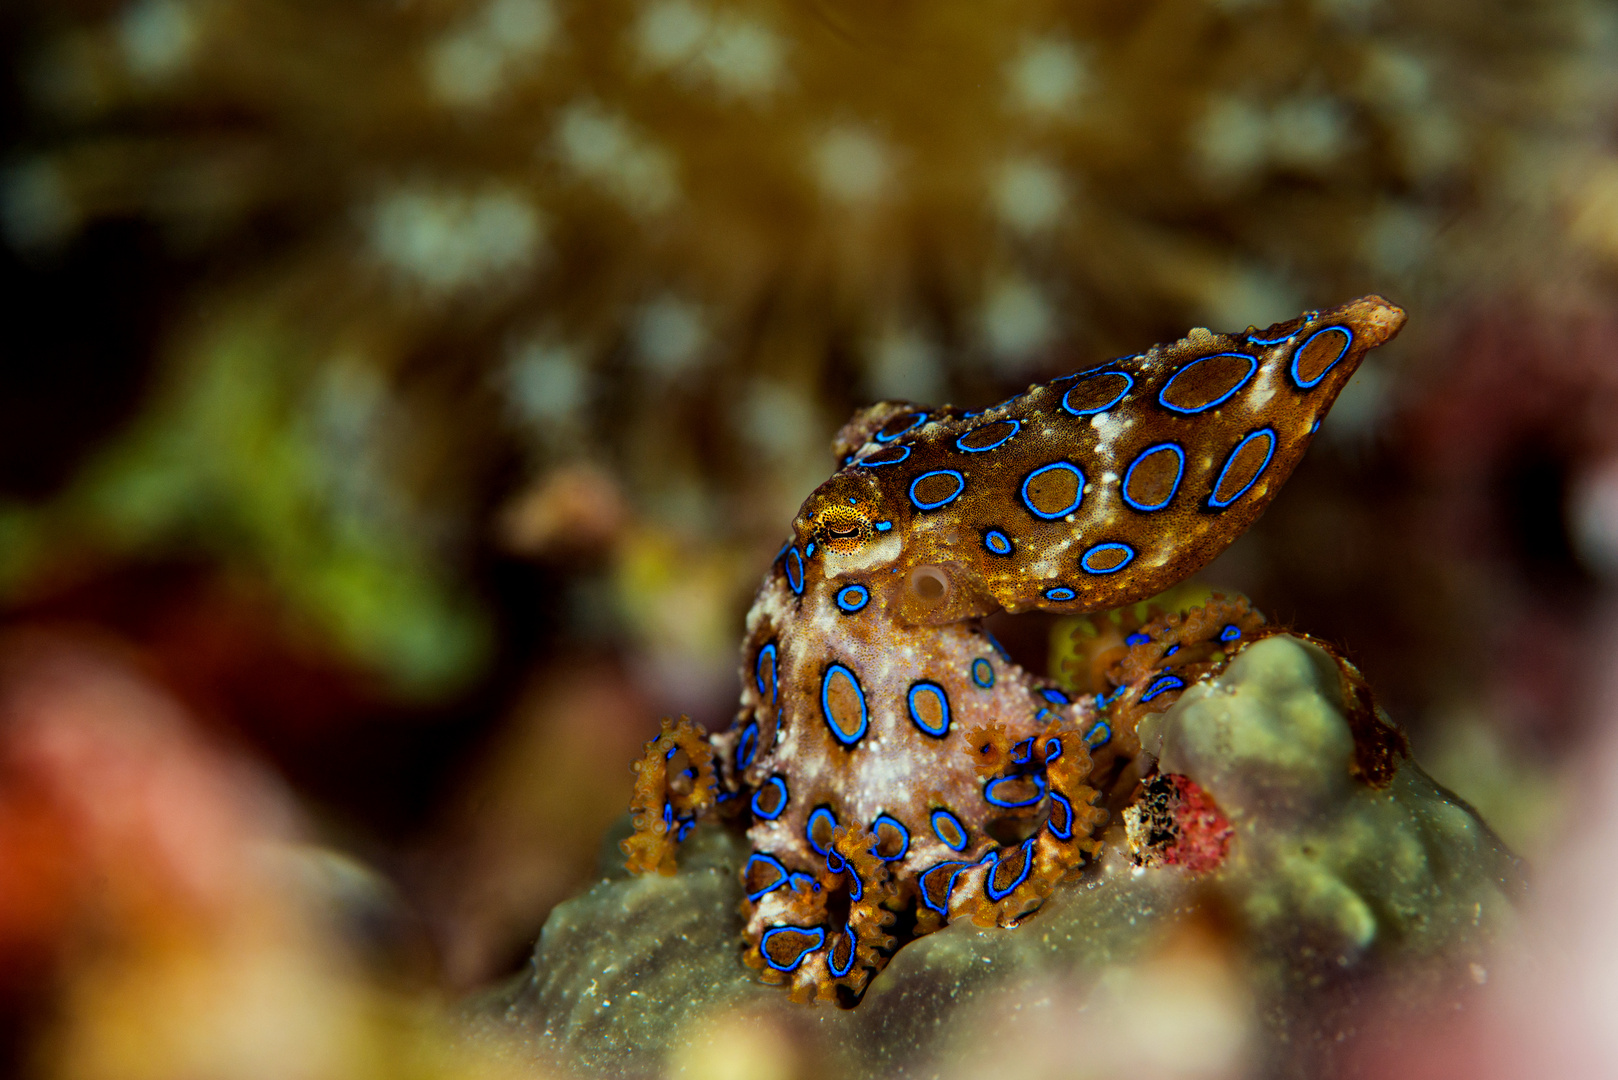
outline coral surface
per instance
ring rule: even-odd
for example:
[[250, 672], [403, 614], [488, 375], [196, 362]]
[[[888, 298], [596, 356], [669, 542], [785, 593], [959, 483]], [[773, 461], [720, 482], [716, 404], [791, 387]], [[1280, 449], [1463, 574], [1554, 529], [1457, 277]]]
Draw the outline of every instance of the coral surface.
[[[974, 1059], [989, 1038], [1001, 1067], [1040, 1060], [1060, 1076], [1108, 1060], [1106, 1047], [1074, 1038], [1019, 1038], [1045, 1029], [1085, 1032], [1087, 1011], [1196, 933], [1251, 983], [1234, 1019], [1262, 1066], [1312, 1076], [1353, 1043], [1370, 990], [1413, 1004], [1465, 1003], [1521, 888], [1516, 861], [1467, 807], [1402, 758], [1380, 788], [1365, 781], [1356, 764], [1358, 743], [1340, 661], [1305, 639], [1277, 634], [1245, 647], [1223, 670], [1192, 683], [1175, 704], [1142, 726], [1148, 756], [1202, 790], [1234, 830], [1226, 857], [1200, 873], [1181, 865], [1133, 866], [1122, 843], [1111, 843], [1079, 879], [1056, 889], [1037, 918], [1010, 932], [958, 921], [901, 949], [856, 1010], [816, 1010], [812, 1022], [737, 962], [747, 844], [727, 829], [698, 825], [676, 875], [629, 876], [609, 843], [601, 882], [553, 912], [525, 976], [482, 1004], [477, 1024], [490, 1039], [521, 1035], [532, 1057], [593, 1077], [655, 1074], [731, 1013], [780, 1024], [795, 1051], [848, 1077], [927, 1075]], [[1206, 1062], [1216, 1059], [1223, 1036], [1198, 1027], [1169, 994], [1146, 1003], [1153, 1044], [1127, 1048], [1140, 1061], [1191, 1038]]]

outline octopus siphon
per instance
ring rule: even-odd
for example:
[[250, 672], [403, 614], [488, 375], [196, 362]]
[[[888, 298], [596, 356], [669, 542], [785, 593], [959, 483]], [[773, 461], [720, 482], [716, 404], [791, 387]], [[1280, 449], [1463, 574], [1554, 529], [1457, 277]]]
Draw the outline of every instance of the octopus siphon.
[[1074, 614], [1115, 610], [1159, 594], [1204, 566], [1257, 518], [1299, 461], [1326, 413], [1366, 353], [1399, 332], [1405, 312], [1372, 295], [1264, 329], [1224, 336], [1199, 328], [1182, 340], [1056, 379], [980, 412], [887, 401], [860, 411], [835, 437], [840, 469], [803, 503], [746, 619], [739, 712], [729, 730], [709, 736], [689, 720], [667, 721], [636, 767], [635, 832], [623, 845], [631, 871], [674, 873], [676, 848], [703, 815], [716, 814], [744, 829], [752, 847], [742, 874], [745, 962], [798, 998], [855, 1002], [900, 944], [967, 915], [980, 925], [1016, 926], [1099, 851], [1098, 786], [1139, 749], [1132, 727], [1143, 711], [1166, 707], [1196, 674], [1262, 633], [1263, 619], [1242, 600], [1223, 600], [1133, 629], [1110, 691], [1074, 695], [1016, 665], [981, 624], [988, 614], [1040, 610]]

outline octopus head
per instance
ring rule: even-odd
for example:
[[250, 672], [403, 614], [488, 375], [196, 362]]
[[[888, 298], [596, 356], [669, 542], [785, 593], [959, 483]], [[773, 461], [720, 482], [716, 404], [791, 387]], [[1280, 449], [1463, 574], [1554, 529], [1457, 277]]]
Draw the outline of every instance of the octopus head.
[[831, 553], [842, 555], [853, 554], [894, 528], [892, 516], [884, 512], [882, 496], [876, 484], [866, 473], [839, 473], [817, 489], [803, 505], [794, 524], [798, 536], [807, 543], [811, 542]]

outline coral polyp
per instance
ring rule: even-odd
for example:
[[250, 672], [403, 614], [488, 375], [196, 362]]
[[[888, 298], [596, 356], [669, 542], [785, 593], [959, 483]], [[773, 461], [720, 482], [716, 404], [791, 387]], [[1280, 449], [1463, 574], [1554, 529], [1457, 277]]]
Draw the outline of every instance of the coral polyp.
[[[702, 741], [694, 724], [667, 722], [638, 767], [636, 833], [623, 844], [632, 872], [672, 871], [675, 847], [711, 804], [744, 829], [752, 850], [741, 873], [747, 963], [798, 997], [855, 1001], [901, 942], [966, 916], [982, 926], [1017, 926], [1098, 851], [1098, 785], [1110, 784], [1140, 748], [1136, 725], [1265, 633], [1263, 619], [1243, 601], [1218, 598], [1184, 615], [1165, 615], [1130, 633], [1105, 675], [1109, 689], [1076, 697], [1013, 662], [981, 625], [995, 611], [1099, 612], [1144, 600], [1185, 578], [1229, 545], [1272, 500], [1365, 352], [1398, 333], [1405, 313], [1377, 296], [1232, 336], [1199, 329], [1180, 341], [1057, 379], [981, 412], [888, 401], [860, 412], [836, 438], [843, 467], [806, 500], [746, 619], [740, 708], [731, 729]], [[1156, 780], [1164, 825], [1207, 834], [1164, 856], [1205, 869], [1217, 863], [1230, 839], [1215, 808], [1172, 780]]]

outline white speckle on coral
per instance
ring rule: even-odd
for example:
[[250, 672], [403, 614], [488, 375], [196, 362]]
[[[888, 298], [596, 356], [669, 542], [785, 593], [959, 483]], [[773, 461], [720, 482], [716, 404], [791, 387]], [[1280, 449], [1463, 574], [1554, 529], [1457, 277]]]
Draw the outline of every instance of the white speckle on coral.
[[1025, 111], [1036, 114], [1055, 114], [1069, 111], [1089, 87], [1091, 75], [1085, 58], [1071, 41], [1055, 37], [1045, 37], [1029, 43], [1008, 67], [1008, 78], [1014, 102]]
[[1019, 233], [1032, 234], [1049, 230], [1057, 221], [1066, 207], [1067, 197], [1063, 177], [1053, 165], [1038, 159], [1015, 159], [1004, 164], [995, 180], [992, 196], [995, 212], [1004, 223]]
[[734, 419], [742, 435], [755, 447], [773, 458], [788, 460], [804, 455], [812, 456], [821, 443], [823, 434], [812, 403], [804, 393], [780, 382], [761, 379], [753, 382], [739, 400]]
[[866, 388], [869, 394], [878, 399], [905, 399], [924, 402], [941, 400], [944, 396], [945, 382], [938, 350], [932, 342], [914, 330], [889, 327], [870, 345], [868, 353], [869, 362], [866, 372]]
[[580, 101], [565, 107], [556, 127], [555, 146], [561, 159], [577, 176], [603, 186], [635, 213], [656, 213], [670, 208], [679, 194], [673, 157], [666, 149], [635, 131], [623, 115], [606, 112], [595, 103]]
[[175, 0], [141, 0], [125, 9], [117, 25], [117, 39], [126, 64], [132, 73], [142, 78], [157, 79], [174, 75], [186, 66], [194, 54], [198, 36], [195, 14], [188, 4]]
[[509, 81], [516, 67], [542, 54], [550, 45], [556, 33], [557, 19], [549, 0], [492, 0], [476, 15], [431, 45], [426, 56], [427, 77], [432, 93], [439, 100], [454, 107], [486, 106]]
[[816, 176], [824, 193], [837, 200], [848, 203], [868, 203], [877, 199], [889, 183], [892, 170], [891, 151], [878, 136], [866, 129], [840, 126], [824, 135], [817, 146], [813, 156]]
[[1288, 100], [1277, 105], [1270, 116], [1270, 155], [1280, 164], [1307, 170], [1322, 170], [1334, 163], [1346, 150], [1350, 134], [1348, 117], [1341, 103], [1326, 97], [1309, 97]]
[[981, 334], [991, 356], [1007, 372], [1019, 371], [1036, 351], [1049, 343], [1054, 334], [1055, 318], [1048, 301], [1035, 285], [1019, 276], [1001, 280], [990, 288], [980, 313]]
[[578, 410], [587, 403], [588, 372], [578, 350], [542, 336], [519, 341], [510, 351], [506, 373], [506, 386], [510, 407], [519, 419], [532, 426], [560, 425], [575, 426]]
[[775, 89], [780, 81], [783, 64], [783, 47], [775, 32], [755, 22], [738, 17], [731, 17], [719, 21], [703, 50], [701, 59], [711, 78], [721, 90], [743, 97], [763, 97]]
[[369, 208], [366, 223], [372, 253], [397, 276], [431, 293], [445, 294], [524, 274], [541, 254], [545, 227], [539, 213], [525, 198], [504, 186], [493, 186], [475, 193], [433, 190], [409, 186], [386, 193]]
[[700, 310], [691, 302], [672, 296], [664, 296], [653, 301], [642, 308], [636, 317], [632, 332], [637, 355], [646, 369], [665, 376], [677, 375], [693, 366], [708, 343], [708, 336]]
[[685, 0], [660, 0], [644, 8], [632, 31], [635, 50], [643, 62], [655, 70], [668, 69], [692, 58], [712, 30], [712, 19], [708, 12]]
[[1265, 112], [1254, 103], [1240, 98], [1228, 97], [1213, 100], [1190, 134], [1192, 145], [1205, 173], [1213, 180], [1240, 181], [1257, 172], [1267, 162], [1269, 128]]

